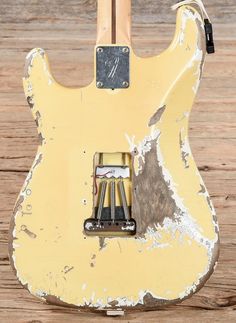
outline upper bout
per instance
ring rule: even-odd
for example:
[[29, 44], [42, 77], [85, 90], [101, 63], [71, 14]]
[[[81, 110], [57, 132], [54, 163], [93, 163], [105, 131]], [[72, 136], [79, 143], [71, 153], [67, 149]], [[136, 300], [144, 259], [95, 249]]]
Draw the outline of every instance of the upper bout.
[[44, 50], [40, 48], [35, 48], [29, 52], [26, 58], [24, 72], [23, 83], [25, 95], [29, 103], [29, 98], [33, 96], [37, 96], [42, 93], [46, 94], [53, 84], [55, 85], [57, 84], [51, 73], [49, 65], [47, 56]]
[[172, 42], [169, 48], [169, 51], [176, 50], [182, 51], [187, 53], [194, 54], [196, 51], [196, 49], [201, 50], [205, 52], [204, 45], [205, 47], [204, 34], [204, 24], [203, 19], [198, 11], [194, 7], [185, 5], [179, 8], [177, 13], [175, 34]]

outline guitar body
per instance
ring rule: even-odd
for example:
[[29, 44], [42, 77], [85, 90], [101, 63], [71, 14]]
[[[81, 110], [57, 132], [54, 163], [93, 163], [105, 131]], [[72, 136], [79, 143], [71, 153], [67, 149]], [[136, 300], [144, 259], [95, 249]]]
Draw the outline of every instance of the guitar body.
[[[141, 308], [151, 308], [180, 301], [190, 296], [202, 286], [213, 271], [218, 255], [218, 227], [213, 207], [190, 150], [188, 139], [188, 122], [191, 109], [198, 88], [205, 56], [204, 30], [202, 19], [195, 8], [183, 5], [178, 11], [175, 36], [169, 48], [157, 57], [147, 58], [137, 57], [129, 46], [130, 58], [130, 85], [125, 89], [99, 89], [95, 80], [88, 86], [80, 89], [66, 88], [57, 83], [51, 75], [46, 54], [42, 49], [34, 49], [27, 57], [24, 90], [38, 128], [41, 143], [34, 162], [18, 198], [12, 219], [10, 234], [10, 256], [19, 281], [34, 295], [47, 302], [90, 309]], [[117, 165], [123, 155], [130, 168], [130, 179], [123, 180], [128, 206], [136, 225], [136, 234], [117, 233], [101, 232], [90, 234], [86, 231], [86, 220], [93, 218], [98, 201], [101, 177], [94, 175], [99, 154], [103, 156], [109, 165]], [[109, 195], [104, 199], [104, 207], [109, 208]], [[117, 206], [122, 207], [122, 201], [117, 192]], [[119, 46], [128, 45], [119, 42]]]

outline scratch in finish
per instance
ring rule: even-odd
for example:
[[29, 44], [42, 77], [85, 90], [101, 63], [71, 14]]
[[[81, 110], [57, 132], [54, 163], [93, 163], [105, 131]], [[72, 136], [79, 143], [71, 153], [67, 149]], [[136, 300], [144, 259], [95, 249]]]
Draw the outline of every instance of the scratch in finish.
[[21, 225], [21, 231], [25, 232], [29, 237], [34, 239], [38, 236], [37, 235], [29, 230], [25, 225]]
[[69, 267], [71, 266], [65, 266], [63, 272], [66, 274], [72, 270], [75, 268], [73, 266]]
[[100, 250], [101, 250], [106, 247], [105, 238], [103, 237], [99, 237], [99, 242]]
[[182, 131], [180, 131], [179, 136], [179, 141], [181, 153], [182, 161], [184, 162], [185, 168], [189, 168], [188, 158], [191, 152], [190, 153], [190, 148], [189, 146], [187, 137], [186, 136], [184, 140], [182, 137]]

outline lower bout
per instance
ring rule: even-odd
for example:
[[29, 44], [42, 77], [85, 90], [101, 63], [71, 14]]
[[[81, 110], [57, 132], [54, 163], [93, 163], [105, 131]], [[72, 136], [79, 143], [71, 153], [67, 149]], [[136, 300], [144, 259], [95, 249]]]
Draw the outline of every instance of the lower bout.
[[[70, 257], [70, 262], [58, 261], [60, 257], [58, 253], [51, 262], [47, 262], [48, 254], [44, 257], [38, 255], [33, 263], [37, 261], [42, 265], [37, 268], [17, 262], [18, 256], [24, 260], [22, 256], [15, 254], [14, 258], [18, 279], [32, 294], [51, 304], [74, 307], [91, 311], [115, 309], [132, 310], [152, 309], [180, 302], [189, 297], [200, 289], [213, 272], [218, 256], [218, 243], [215, 244], [210, 258], [207, 252], [198, 246], [187, 247], [187, 241], [177, 247], [172, 245], [169, 249], [161, 248], [154, 251], [144, 251], [132, 254], [132, 245], [127, 246], [130, 252], [124, 252], [125, 243], [118, 245], [119, 251], [109, 245], [101, 250], [93, 249], [86, 253], [83, 264], [82, 258], [76, 263]], [[66, 251], [61, 250], [61, 255]], [[200, 248], [203, 252], [197, 252]]]

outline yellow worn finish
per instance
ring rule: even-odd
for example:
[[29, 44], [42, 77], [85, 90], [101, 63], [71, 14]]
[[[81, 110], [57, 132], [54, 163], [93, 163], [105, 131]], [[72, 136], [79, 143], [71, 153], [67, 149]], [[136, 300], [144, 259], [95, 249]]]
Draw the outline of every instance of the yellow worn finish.
[[[43, 50], [35, 49], [28, 56], [27, 75], [24, 79], [24, 89], [32, 108], [33, 114], [38, 123], [38, 131], [43, 139], [30, 173], [20, 194], [15, 213], [13, 261], [19, 280], [28, 287], [31, 293], [44, 299], [49, 295], [55, 296], [63, 302], [80, 306], [88, 306], [108, 307], [112, 301], [116, 300], [115, 306], [133, 306], [144, 301], [145, 295], [151, 294], [154, 299], [173, 300], [180, 300], [194, 292], [213, 268], [215, 261], [216, 245], [218, 241], [218, 231], [214, 216], [214, 211], [195, 164], [188, 145], [188, 123], [189, 113], [198, 87], [204, 56], [204, 44], [201, 40], [203, 27], [201, 18], [196, 10], [188, 6], [183, 6], [178, 11], [176, 32], [170, 47], [159, 56], [145, 59], [135, 56], [131, 49], [130, 85], [129, 89], [113, 90], [105, 90], [97, 89], [95, 80], [85, 88], [78, 89], [66, 88], [57, 83], [50, 74], [47, 58]], [[148, 228], [143, 236], [127, 237], [100, 238], [96, 236], [88, 237], [83, 232], [84, 220], [92, 216], [93, 202], [93, 159], [96, 152], [130, 152], [146, 139], [157, 138], [157, 158], [165, 180], [177, 205], [183, 214], [181, 221], [166, 219], [154, 229]], [[165, 110], [157, 124], [148, 126], [150, 119], [159, 108], [165, 106]], [[138, 156], [134, 157], [134, 172], [138, 173], [140, 167]]]

